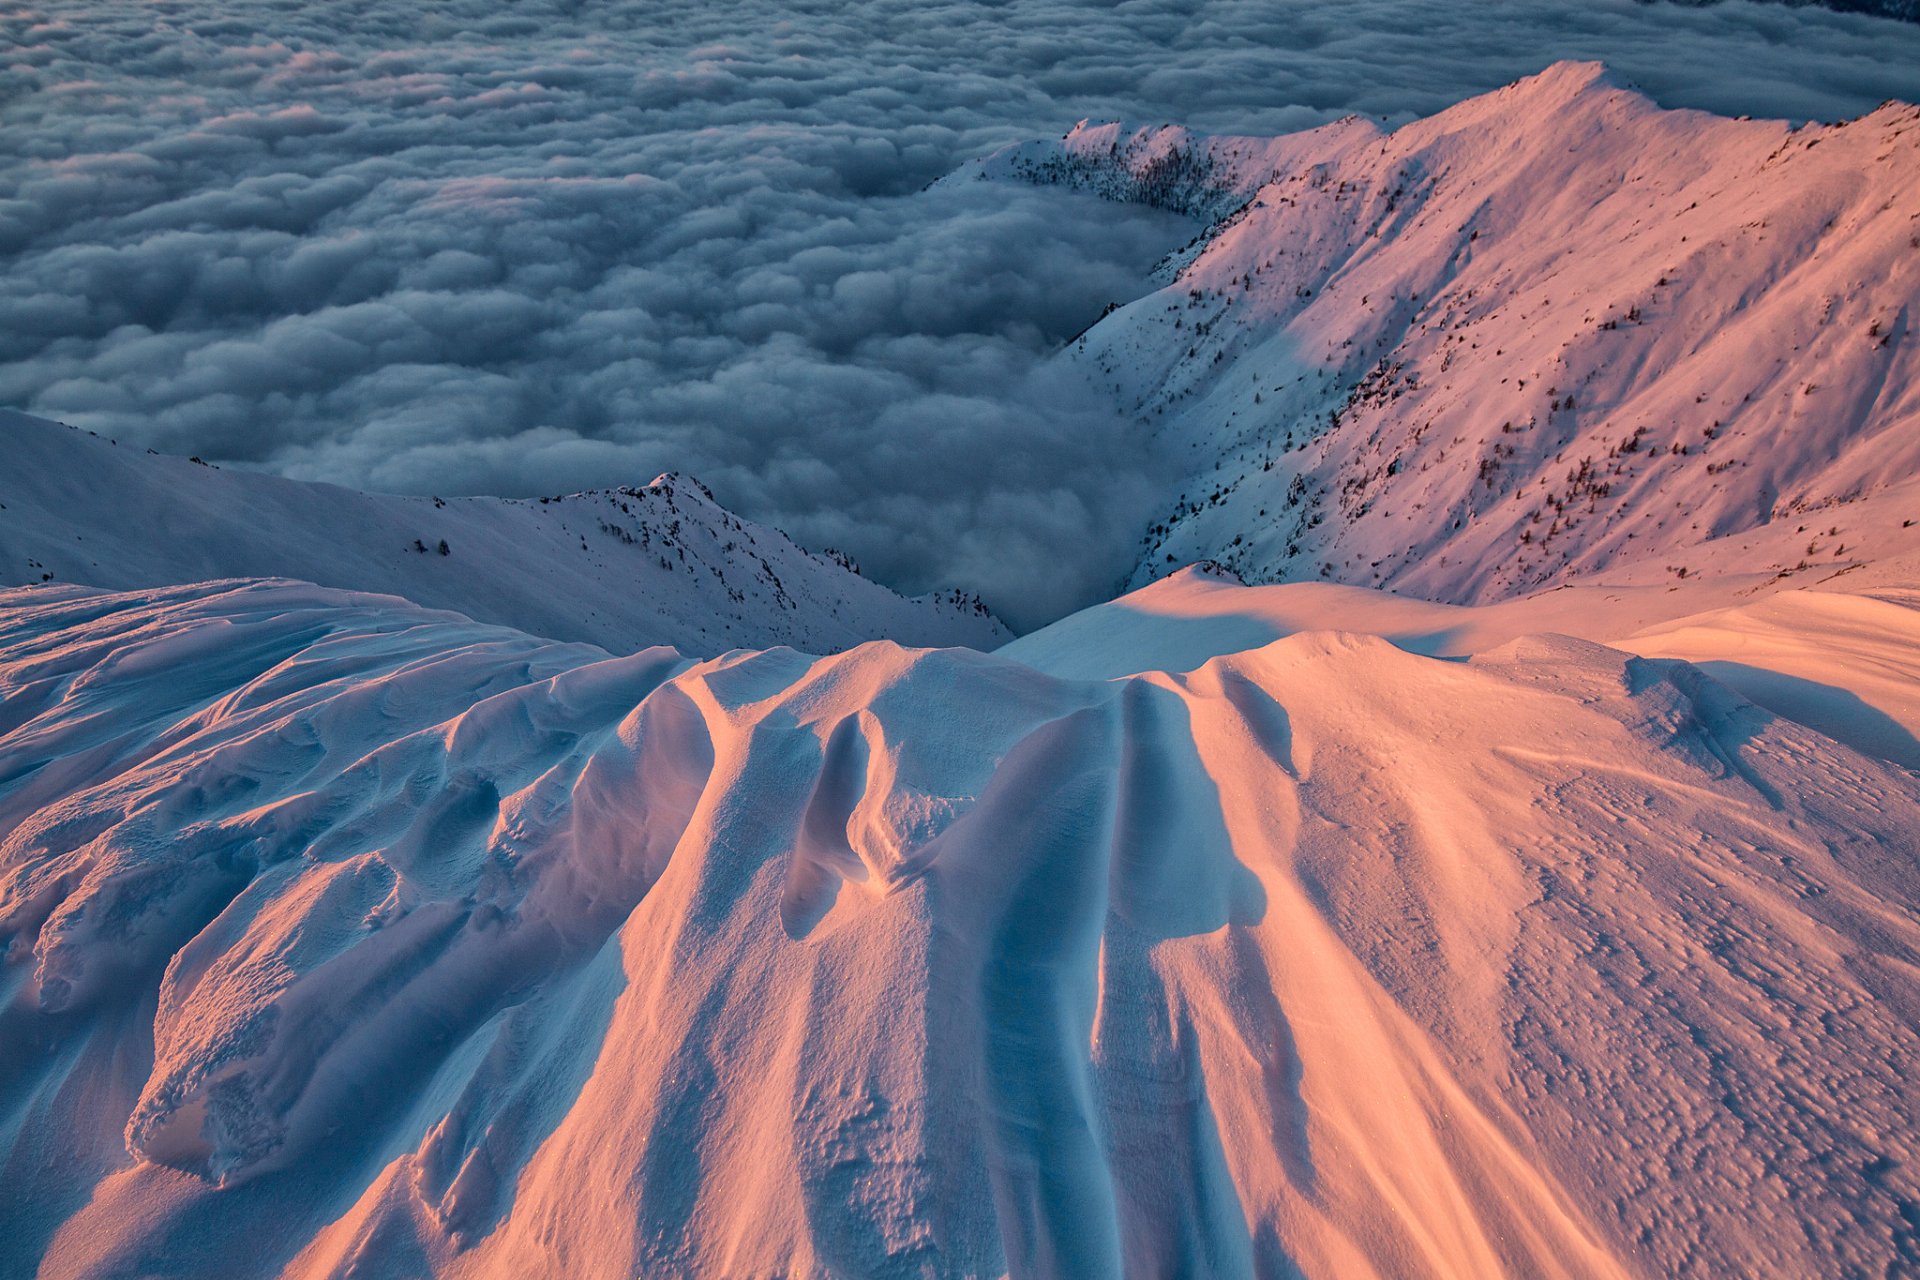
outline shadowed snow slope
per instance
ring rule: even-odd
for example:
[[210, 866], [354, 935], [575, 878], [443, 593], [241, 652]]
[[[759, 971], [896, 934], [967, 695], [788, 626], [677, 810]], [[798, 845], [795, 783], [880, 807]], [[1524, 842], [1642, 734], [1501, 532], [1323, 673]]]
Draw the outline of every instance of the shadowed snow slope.
[[1012, 147], [970, 171], [988, 178], [1073, 185], [1215, 218], [1211, 231], [1167, 264], [1169, 283], [1095, 324], [1066, 357], [1155, 431], [1168, 484], [1161, 513], [1146, 532], [1133, 585], [1206, 557], [1255, 581], [1330, 579], [1465, 603], [1503, 599], [1640, 560], [1657, 564], [1670, 582], [1705, 567], [1729, 573], [1728, 536], [1784, 528], [1745, 568], [1810, 574], [1860, 558], [1861, 544], [1920, 516], [1911, 499], [1898, 512], [1856, 505], [1913, 479], [1920, 452], [1920, 107], [1892, 104], [1850, 123], [1802, 126], [1662, 110], [1589, 64], [1566, 63], [1388, 133], [1357, 117], [1278, 139], [1208, 138], [1180, 130], [1083, 125], [1061, 140]]
[[[1897, 766], [1751, 701], [1701, 667], [1562, 637], [1519, 638], [1449, 661], [1356, 633], [1298, 631], [1170, 673], [1077, 681], [996, 655], [869, 644], [823, 660], [780, 649], [703, 661], [544, 642], [382, 597], [255, 581], [110, 594], [61, 585], [0, 592], [0, 932], [7, 941], [0, 1046], [0, 1272], [54, 1276], [617, 1275], [1876, 1275], [1915, 1265], [1920, 782]], [[1719, 657], [1732, 635], [1779, 647], [1824, 618], [1864, 654], [1893, 623], [1842, 597], [1671, 626], [1659, 645]], [[1874, 675], [1912, 702], [1911, 655]]]
[[702, 654], [786, 644], [826, 653], [880, 637], [910, 644], [991, 646], [1009, 635], [974, 599], [954, 594], [906, 599], [826, 557], [810, 555], [779, 531], [738, 519], [690, 479], [667, 474], [644, 486], [527, 500], [382, 495], [215, 468], [142, 450], [44, 420], [0, 409], [0, 585], [60, 581], [115, 588], [159, 586], [217, 578], [286, 576], [352, 589], [395, 593], [430, 607], [454, 609], [478, 619], [624, 652], [656, 643]]

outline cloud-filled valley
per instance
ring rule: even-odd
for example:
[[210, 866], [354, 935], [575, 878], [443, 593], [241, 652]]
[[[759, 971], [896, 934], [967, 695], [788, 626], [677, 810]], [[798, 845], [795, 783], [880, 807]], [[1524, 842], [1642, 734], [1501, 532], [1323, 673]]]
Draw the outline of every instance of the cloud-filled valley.
[[1122, 576], [1151, 491], [1145, 442], [1047, 360], [1109, 303], [1145, 292], [1148, 267], [1194, 229], [1182, 219], [1057, 190], [932, 184], [966, 160], [1014, 138], [1058, 133], [1083, 117], [1176, 120], [1202, 129], [1275, 134], [1355, 111], [1404, 120], [1568, 56], [1602, 58], [1665, 105], [1831, 119], [1920, 91], [1920, 29], [1848, 15], [1764, 5], [1518, 4], [1496, 25], [1474, 6], [1250, 4], [774, 5], [454, 5], [426, 15], [389, 3], [50, 6], [0, 15], [0, 261], [0, 402], [164, 450], [300, 477], [397, 492], [531, 494], [639, 482], [669, 468], [699, 475], [729, 507], [856, 556], [872, 575], [911, 592], [951, 584], [978, 590], [1020, 626], [1105, 596]]

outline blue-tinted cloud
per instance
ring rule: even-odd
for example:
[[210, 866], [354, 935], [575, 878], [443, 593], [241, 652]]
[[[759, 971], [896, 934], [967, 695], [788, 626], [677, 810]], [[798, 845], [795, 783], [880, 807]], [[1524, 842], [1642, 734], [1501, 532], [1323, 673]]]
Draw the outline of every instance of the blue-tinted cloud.
[[1164, 216], [1048, 191], [927, 184], [1004, 140], [1062, 130], [1083, 116], [1169, 119], [1212, 130], [1277, 133], [1355, 110], [1403, 119], [1569, 57], [1602, 57], [1665, 103], [1740, 112], [1833, 117], [1920, 92], [1920, 30], [1851, 15], [1736, 2], [1698, 9], [1607, 0], [1475, 6], [1422, 1], [912, 4], [874, 0], [809, 10], [772, 3], [459, 3], [422, 9], [388, 0], [150, 4], [129, 1], [0, 14], [0, 401], [174, 451], [382, 490], [530, 493], [632, 482], [672, 467], [702, 476], [724, 501], [813, 543], [846, 546], [876, 575], [910, 590], [961, 583], [1027, 623], [1096, 597], [1124, 571], [1145, 482], [1143, 449], [1045, 368], [1044, 357], [1112, 301], [1142, 290], [1144, 269], [1187, 230]]

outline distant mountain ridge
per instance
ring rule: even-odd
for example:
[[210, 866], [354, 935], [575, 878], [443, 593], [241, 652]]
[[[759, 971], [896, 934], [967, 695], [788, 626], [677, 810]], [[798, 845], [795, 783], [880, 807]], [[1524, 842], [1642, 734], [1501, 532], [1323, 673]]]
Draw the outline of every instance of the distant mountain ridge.
[[113, 588], [148, 587], [226, 578], [290, 577], [335, 587], [389, 594], [556, 640], [587, 641], [619, 653], [665, 643], [693, 655], [784, 645], [824, 654], [883, 637], [905, 644], [992, 647], [1010, 634], [975, 598], [959, 593], [908, 599], [858, 575], [848, 560], [809, 554], [781, 532], [734, 517], [695, 481], [669, 473], [643, 486], [536, 499], [438, 498], [382, 495], [210, 467], [145, 451], [41, 419], [0, 412], [0, 585], [58, 581]]
[[1769, 538], [1755, 563], [1714, 568], [1793, 573], [1848, 564], [1848, 550], [1900, 535], [1920, 501], [1854, 507], [1912, 482], [1920, 456], [1920, 108], [1892, 103], [1853, 123], [1801, 127], [1659, 109], [1593, 64], [1567, 63], [1389, 133], [1358, 117], [1280, 139], [1209, 138], [1179, 129], [1083, 124], [1057, 142], [1013, 147], [979, 164], [972, 177], [1061, 183], [1210, 216], [1211, 227], [1163, 268], [1164, 288], [1102, 318], [1064, 357], [1154, 429], [1170, 486], [1162, 513], [1145, 532], [1133, 586], [1200, 559], [1216, 559], [1251, 581], [1331, 579], [1457, 602], [1491, 601], [1625, 566], [1658, 563], [1676, 577], [1701, 571], [1704, 543], [1781, 527], [1799, 533], [1798, 554]]
[[[1766, 0], [1792, 7], [1818, 7], [1840, 12], [1857, 13], [1911, 22], [1920, 21], [1920, 0]], [[1700, 8], [1723, 0], [1672, 0], [1672, 2]], [[1657, 3], [1659, 0], [1640, 0], [1641, 3]]]

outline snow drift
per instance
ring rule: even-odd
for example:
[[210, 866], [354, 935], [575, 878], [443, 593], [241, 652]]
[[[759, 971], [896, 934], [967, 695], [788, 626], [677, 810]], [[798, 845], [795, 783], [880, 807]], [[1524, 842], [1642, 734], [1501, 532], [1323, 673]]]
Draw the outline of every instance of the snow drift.
[[1181, 670], [1073, 680], [997, 655], [872, 644], [820, 660], [782, 649], [696, 661], [659, 648], [615, 658], [375, 597], [265, 581], [116, 593], [48, 586], [0, 596], [0, 930], [8, 940], [0, 1063], [0, 1270], [71, 1276], [196, 1274], [1531, 1275], [1877, 1273], [1913, 1259], [1920, 786], [1908, 771], [1747, 701], [1697, 666], [1546, 635], [1449, 661], [1355, 632], [1301, 631]]

